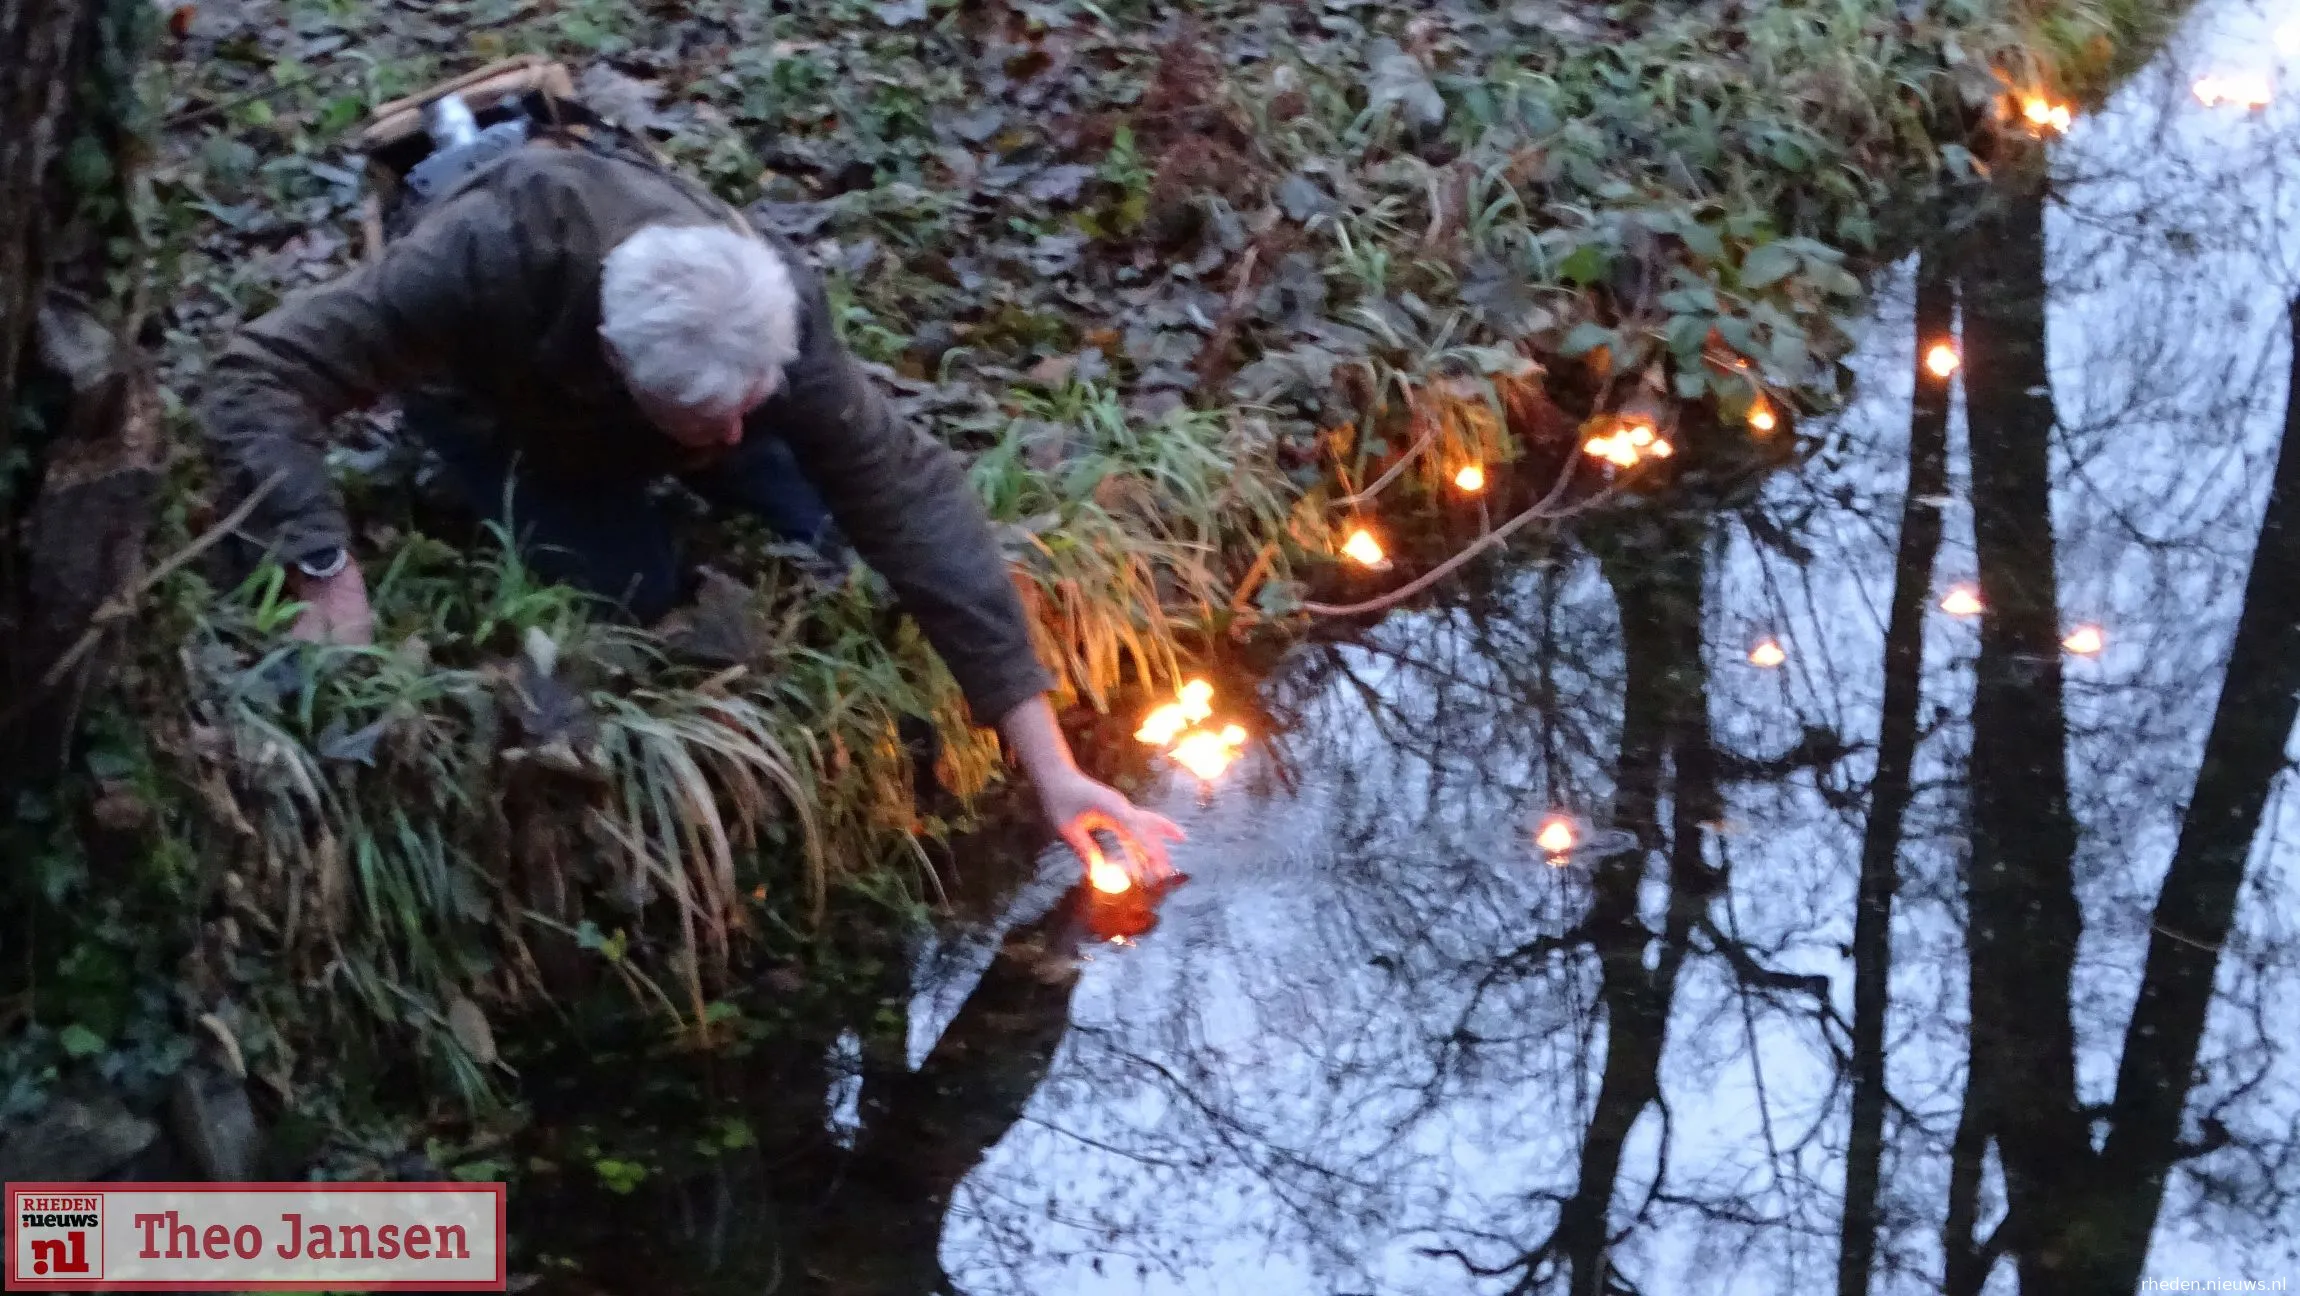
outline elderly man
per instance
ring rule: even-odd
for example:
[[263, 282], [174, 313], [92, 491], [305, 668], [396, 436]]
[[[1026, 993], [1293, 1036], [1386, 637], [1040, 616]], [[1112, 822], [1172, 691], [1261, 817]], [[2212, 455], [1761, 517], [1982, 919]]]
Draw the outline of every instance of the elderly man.
[[219, 361], [203, 412], [214, 458], [240, 497], [273, 482], [250, 516], [251, 533], [282, 560], [305, 610], [297, 635], [360, 644], [373, 634], [367, 594], [342, 505], [323, 463], [324, 430], [335, 416], [391, 393], [405, 395], [409, 428], [437, 449], [473, 505], [489, 516], [509, 498], [522, 541], [544, 573], [611, 598], [644, 621], [666, 612], [681, 592], [671, 524], [647, 494], [650, 483], [675, 475], [708, 497], [821, 539], [820, 499], [845, 537], [888, 582], [956, 678], [976, 719], [995, 723], [1030, 779], [1052, 826], [1085, 857], [1096, 829], [1113, 832], [1154, 875], [1169, 871], [1164, 844], [1181, 830], [1079, 770], [1044, 694], [1053, 680], [1037, 658], [995, 537], [954, 453], [900, 421], [838, 340], [823, 288], [786, 246], [763, 238], [704, 188], [632, 152], [547, 138], [527, 142], [443, 188], [377, 262], [294, 297], [246, 329]]

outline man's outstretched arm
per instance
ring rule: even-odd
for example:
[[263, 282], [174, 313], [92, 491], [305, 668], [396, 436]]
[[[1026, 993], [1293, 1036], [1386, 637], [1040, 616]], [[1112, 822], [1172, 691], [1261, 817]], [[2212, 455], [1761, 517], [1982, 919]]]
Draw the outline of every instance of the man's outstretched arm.
[[1165, 842], [1182, 839], [1181, 829], [1080, 770], [1045, 698], [1055, 681], [1036, 655], [1025, 613], [987, 516], [968, 483], [958, 454], [897, 418], [878, 389], [837, 341], [819, 284], [810, 283], [806, 295], [805, 342], [782, 393], [755, 414], [759, 425], [785, 437], [846, 535], [867, 562], [886, 579], [956, 679], [977, 722], [995, 724], [1030, 778], [1050, 824], [1085, 858], [1095, 829], [1113, 832], [1153, 877], [1169, 871]]

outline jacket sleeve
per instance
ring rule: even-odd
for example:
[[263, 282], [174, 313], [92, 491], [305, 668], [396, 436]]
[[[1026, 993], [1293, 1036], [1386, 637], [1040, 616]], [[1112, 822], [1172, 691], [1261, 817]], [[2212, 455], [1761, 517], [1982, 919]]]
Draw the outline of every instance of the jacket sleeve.
[[806, 474], [823, 496], [836, 522], [870, 566], [885, 578], [959, 684], [977, 724], [993, 725], [1017, 705], [1052, 687], [1055, 681], [1036, 656], [1022, 604], [983, 507], [970, 488], [959, 455], [901, 419], [836, 337], [820, 285], [809, 276], [802, 354], [789, 368], [785, 390], [754, 413], [754, 424], [785, 438]]
[[285, 560], [300, 559], [349, 542], [347, 523], [323, 459], [329, 421], [440, 369], [455, 350], [484, 337], [486, 303], [499, 297], [509, 258], [517, 255], [508, 215], [493, 194], [473, 191], [432, 215], [373, 262], [316, 288], [301, 291], [246, 328], [218, 360], [201, 412], [210, 452], [230, 498], [241, 500], [277, 474], [279, 481], [251, 512], [247, 535]]

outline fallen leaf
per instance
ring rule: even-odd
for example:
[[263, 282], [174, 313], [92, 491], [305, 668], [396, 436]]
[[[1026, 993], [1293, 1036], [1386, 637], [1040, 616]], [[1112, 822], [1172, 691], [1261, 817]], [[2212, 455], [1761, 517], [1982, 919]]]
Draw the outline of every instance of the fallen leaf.
[[458, 994], [449, 1005], [447, 1016], [448, 1023], [457, 1042], [481, 1066], [491, 1065], [499, 1059], [488, 1020], [479, 1006], [467, 997]]

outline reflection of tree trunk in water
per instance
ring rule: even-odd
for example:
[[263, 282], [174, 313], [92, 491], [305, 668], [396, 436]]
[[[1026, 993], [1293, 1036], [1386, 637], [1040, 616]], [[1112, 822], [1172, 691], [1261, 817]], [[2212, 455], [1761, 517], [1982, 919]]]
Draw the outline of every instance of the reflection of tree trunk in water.
[[1050, 936], [1061, 931], [1078, 897], [1073, 891], [1046, 917], [1012, 932], [918, 1071], [875, 1075], [868, 1117], [845, 1171], [809, 1241], [806, 1258], [816, 1289], [827, 1293], [908, 1296], [950, 1289], [938, 1257], [945, 1216], [955, 1189], [1011, 1128], [1046, 1075], [1065, 1033], [1078, 971], [1067, 942]]
[[2011, 197], [1979, 224], [1965, 252], [1961, 295], [1977, 559], [1985, 603], [1972, 718], [1972, 849], [1967, 887], [1972, 1050], [1968, 1088], [1985, 1099], [1979, 1110], [1996, 1141], [2005, 1172], [2010, 1230], [2025, 1296], [2070, 1290], [2072, 1257], [2035, 1245], [2043, 1222], [2064, 1218], [2093, 1161], [2087, 1124], [2077, 1102], [2070, 988], [2081, 925], [2073, 888], [2075, 827], [2069, 804], [2056, 573], [2050, 511], [2049, 440], [2054, 421], [2045, 352], [2043, 196], [2034, 190]]
[[1645, 947], [1654, 937], [1638, 916], [1638, 889], [1644, 869], [1644, 850], [1617, 854], [1596, 865], [1592, 908], [1583, 926], [1600, 960], [1607, 1043], [1603, 1077], [1581, 1153], [1577, 1189], [1561, 1210], [1554, 1244], [1570, 1267], [1573, 1296], [1598, 1296], [1608, 1290], [1609, 1215], [1626, 1139], [1642, 1113], [1660, 1098], [1658, 1073], [1677, 976], [1694, 927], [1717, 889], [1718, 877], [1702, 858], [1701, 824], [1719, 815], [1701, 644], [1705, 548], [1700, 525], [1670, 522], [1667, 538], [1610, 555], [1604, 566], [1619, 606], [1626, 652], [1625, 706], [1616, 794], [1616, 818], [1647, 846], [1660, 844], [1658, 813], [1662, 764], [1669, 758], [1676, 777], [1669, 839], [1670, 898], [1655, 969], [1645, 968]]
[[2178, 843], [2157, 903], [2147, 963], [2125, 1044], [2111, 1116], [2113, 1127], [2101, 1156], [2093, 1290], [2136, 1290], [2171, 1165], [2180, 1155], [2180, 1125], [2209, 1009], [2221, 947], [2231, 931], [2250, 850], [2295, 721], [2300, 680], [2300, 301], [2292, 311], [2294, 347], [2285, 427], [2224, 682]]
[[1946, 336], [1953, 322], [1953, 284], [1929, 254], [1919, 265], [1916, 296], [1916, 372], [1909, 440], [1910, 463], [1884, 654], [1885, 668], [1877, 762], [1862, 846], [1853, 951], [1855, 981], [1851, 1049], [1853, 1091], [1840, 1250], [1839, 1296], [1866, 1296], [1877, 1242], [1879, 1185], [1887, 1091], [1885, 1033], [1891, 965], [1891, 915], [1904, 813], [1910, 800], [1922, 676], [1922, 644], [1925, 610], [1942, 528], [1939, 506], [1930, 500], [1946, 491], [1948, 385], [1924, 370], [1923, 355], [1929, 340]]

